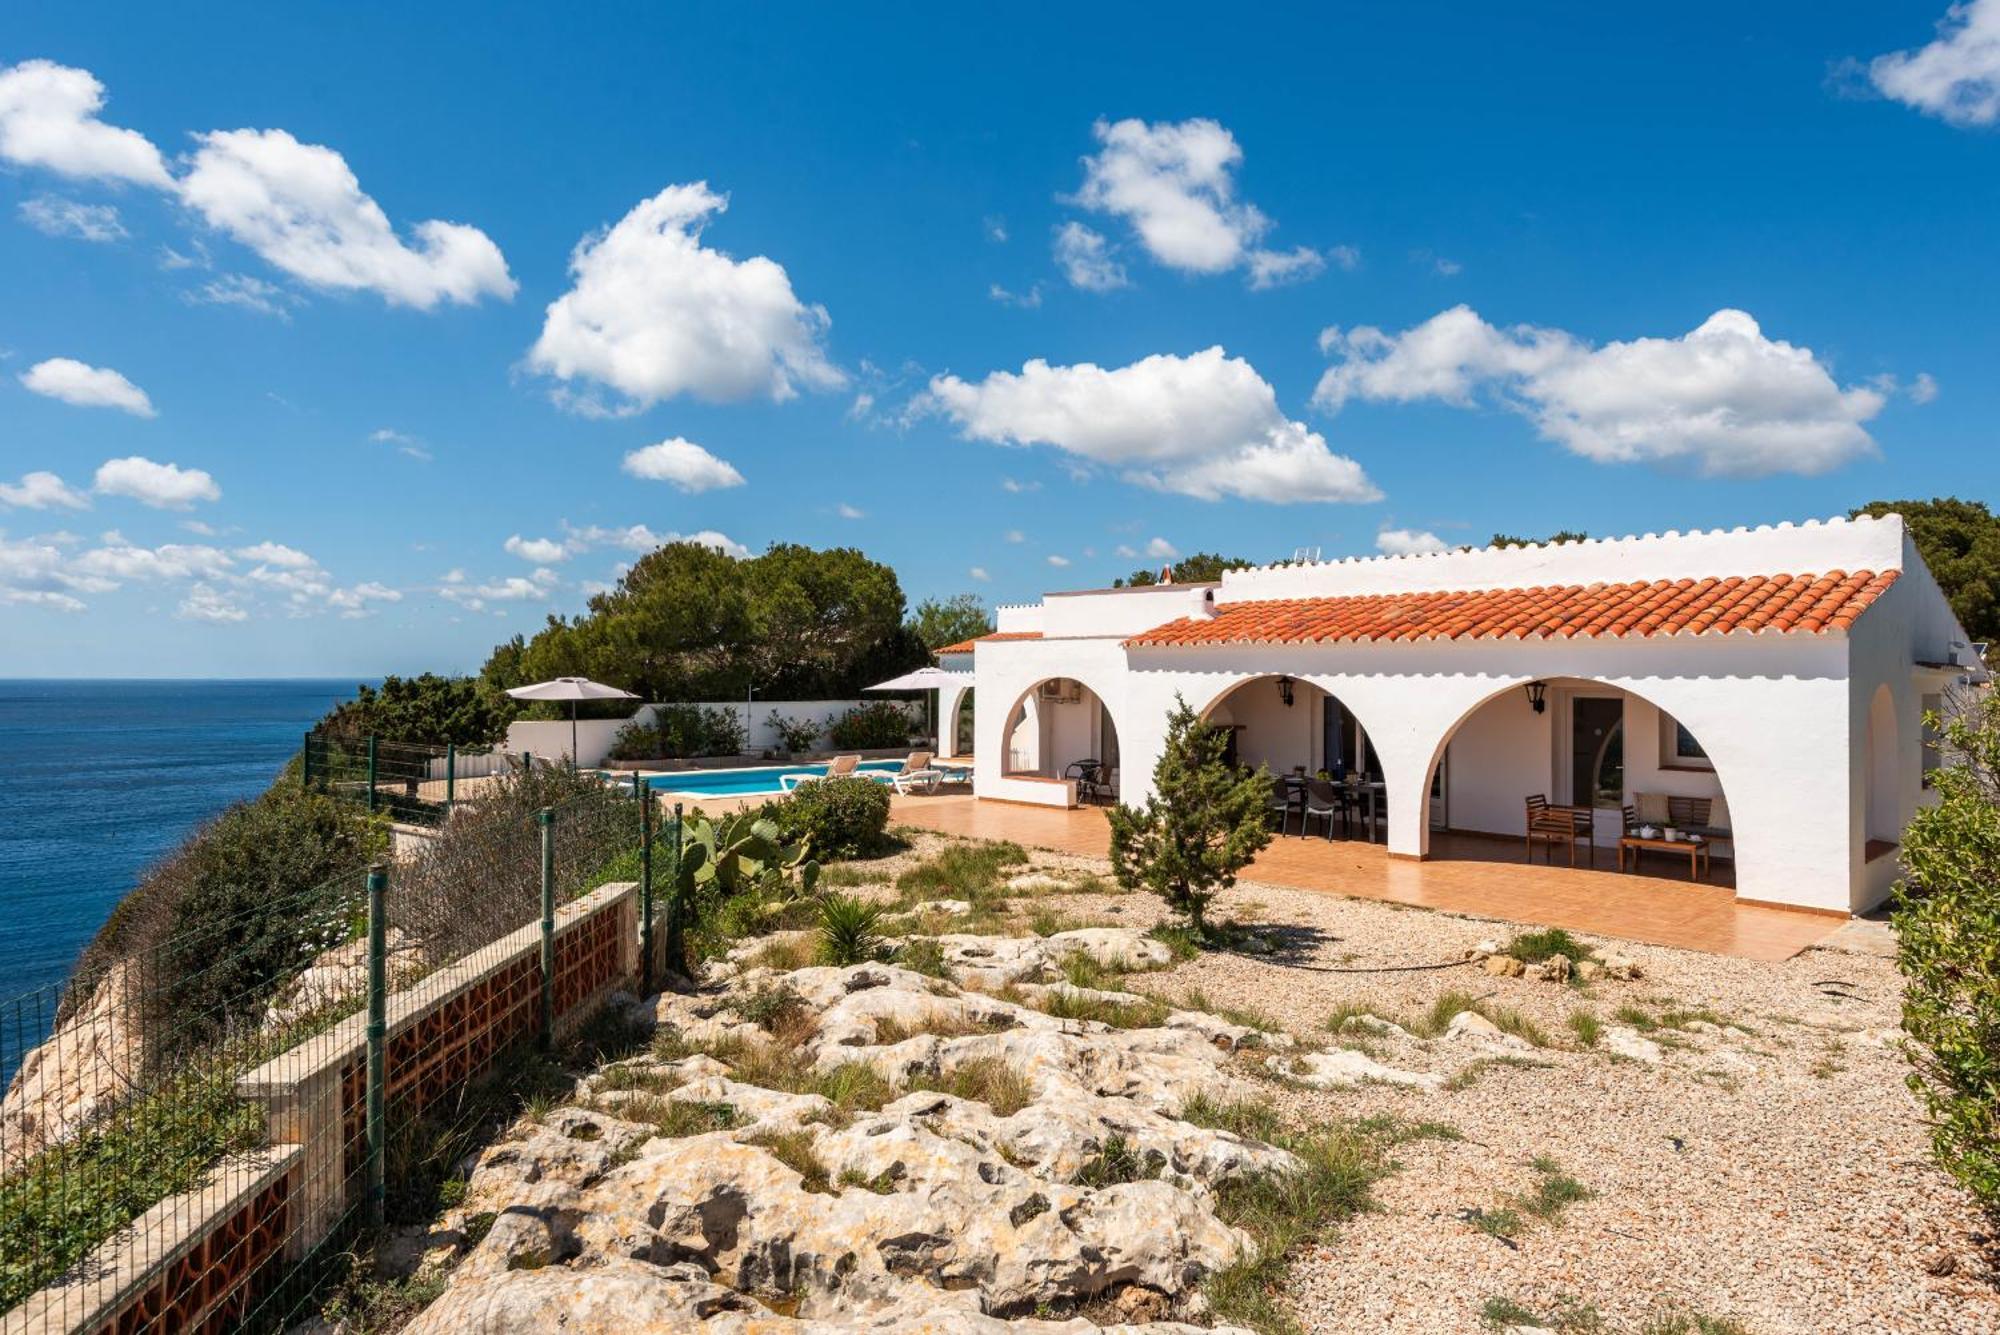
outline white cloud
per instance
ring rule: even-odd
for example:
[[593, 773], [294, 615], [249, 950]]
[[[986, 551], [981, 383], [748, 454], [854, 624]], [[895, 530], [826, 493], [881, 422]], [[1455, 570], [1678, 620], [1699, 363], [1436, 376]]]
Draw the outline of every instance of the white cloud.
[[441, 596], [474, 610], [482, 610], [490, 602], [532, 601], [546, 598], [559, 586], [559, 578], [553, 570], [538, 568], [528, 576], [512, 576], [484, 583], [470, 583], [459, 570], [450, 572], [438, 590]]
[[[613, 227], [579, 241], [569, 263], [575, 286], [548, 307], [542, 333], [528, 354], [528, 366], [566, 382], [560, 399], [588, 413], [633, 413], [684, 392], [711, 401], [794, 398], [800, 388], [829, 389], [846, 384], [846, 376], [826, 359], [820, 339], [831, 323], [825, 309], [800, 302], [782, 265], [760, 255], [741, 261], [702, 245], [702, 230], [729, 202], [702, 182], [670, 186], [636, 206]], [[623, 397], [621, 402], [604, 404], [593, 391], [571, 392], [568, 383], [590, 381]]]
[[183, 469], [172, 463], [160, 464], [139, 455], [106, 461], [96, 472], [94, 487], [99, 494], [123, 496], [159, 509], [187, 509], [197, 502], [218, 500], [222, 493], [210, 474], [200, 469]]
[[1351, 399], [1399, 402], [1436, 399], [1465, 408], [1486, 396], [1533, 419], [1544, 437], [1597, 462], [1682, 463], [1710, 477], [1822, 473], [1877, 450], [1863, 424], [1880, 412], [1886, 398], [1878, 388], [1841, 387], [1810, 349], [1766, 338], [1748, 313], [1724, 309], [1679, 338], [1642, 338], [1594, 348], [1564, 331], [1526, 326], [1499, 330], [1460, 305], [1398, 335], [1368, 327], [1323, 333], [1320, 346], [1341, 358], [1320, 380], [1313, 402], [1331, 413]]
[[1057, 554], [1049, 554], [1046, 559], [1048, 564], [1057, 568], [1066, 568], [1072, 563], [1067, 557]]
[[49, 195], [38, 195], [19, 203], [18, 212], [24, 222], [51, 237], [71, 238], [100, 243], [114, 242], [128, 236], [115, 206], [104, 204], [85, 204], [71, 199]]
[[0, 605], [11, 604], [48, 606], [65, 611], [81, 611], [85, 604], [73, 594], [103, 592], [115, 586], [109, 582], [70, 570], [62, 544], [45, 537], [12, 541], [0, 532]]
[[526, 539], [515, 533], [504, 542], [504, 550], [533, 564], [546, 565], [567, 559], [569, 552], [562, 542], [544, 538]]
[[987, 239], [996, 243], [1004, 243], [1010, 238], [1004, 217], [996, 215], [990, 215], [983, 219], [983, 228]]
[[1169, 560], [1177, 559], [1180, 554], [1173, 544], [1161, 537], [1154, 537], [1148, 543], [1145, 549], [1145, 554], [1148, 558]]
[[1938, 397], [1939, 389], [1936, 379], [1929, 372], [1918, 372], [1906, 392], [1911, 401], [1920, 405], [1931, 403]]
[[702, 530], [692, 533], [656, 532], [641, 523], [622, 528], [591, 527], [567, 528], [569, 550], [574, 554], [608, 545], [641, 554], [670, 543], [689, 542], [714, 548], [740, 560], [751, 555], [747, 546], [715, 530]]
[[105, 101], [103, 84], [87, 71], [36, 58], [0, 70], [0, 157], [24, 165], [46, 168], [71, 177], [133, 183], [169, 190], [173, 186], [159, 150], [140, 133], [106, 124], [96, 117]]
[[1952, 5], [1937, 23], [1937, 38], [1921, 48], [1878, 56], [1867, 65], [1868, 78], [1883, 95], [1952, 124], [1962, 126], [1991, 126], [2000, 121], [2000, 0], [1971, 0]]
[[[1274, 224], [1252, 204], [1237, 197], [1234, 175], [1244, 156], [1230, 131], [1210, 118], [1152, 124], [1133, 118], [1112, 122], [1098, 120], [1092, 128], [1101, 150], [1083, 160], [1085, 178], [1072, 203], [1126, 221], [1145, 251], [1158, 263], [1188, 274], [1214, 274], [1245, 267], [1249, 286], [1258, 290], [1309, 280], [1324, 271], [1329, 257], [1305, 245], [1279, 252], [1257, 246]], [[1080, 255], [1104, 261], [1104, 239], [1084, 230], [1095, 246]], [[1065, 261], [1064, 266], [1078, 286], [1092, 287]], [[1351, 250], [1341, 248], [1336, 262], [1351, 268]], [[1058, 233], [1058, 258], [1063, 258], [1062, 233]], [[1108, 286], [1122, 285], [1122, 269]]]
[[267, 541], [254, 545], [235, 549], [234, 556], [245, 560], [265, 565], [298, 570], [315, 568], [317, 564], [311, 556], [300, 550], [278, 543]]
[[1072, 286], [1095, 292], [1104, 292], [1127, 286], [1129, 281], [1124, 267], [1111, 257], [1109, 244], [1104, 236], [1083, 224], [1072, 221], [1055, 228], [1053, 248], [1055, 259]]
[[1026, 541], [1025, 535], [1021, 530], [1013, 529], [1006, 532], [1004, 536], [1005, 541], [1011, 544], [1020, 544]]
[[1350, 272], [1358, 268], [1361, 262], [1361, 254], [1357, 247], [1349, 245], [1337, 245], [1327, 249], [1324, 253], [1325, 258], [1343, 271]]
[[1050, 444], [1077, 457], [1117, 470], [1127, 481], [1212, 501], [1226, 495], [1266, 501], [1370, 501], [1381, 496], [1356, 461], [1330, 452], [1322, 436], [1280, 412], [1273, 388], [1245, 361], [1214, 347], [1190, 356], [1155, 354], [1123, 368], [1107, 369], [1090, 364], [1054, 367], [1041, 360], [1028, 361], [1020, 373], [996, 372], [974, 384], [946, 374], [932, 379], [926, 404], [951, 416], [967, 438], [1014, 445]]
[[1002, 480], [1002, 489], [1013, 494], [1022, 494], [1035, 492], [1040, 490], [1042, 485], [1039, 481], [1021, 481], [1010, 477]]
[[300, 304], [300, 299], [294, 294], [276, 285], [248, 275], [224, 274], [196, 288], [183, 291], [182, 298], [193, 305], [225, 305], [289, 321], [291, 307]]
[[327, 605], [344, 619], [358, 619], [369, 614], [369, 604], [373, 602], [400, 602], [404, 596], [400, 591], [375, 582], [364, 582], [348, 588], [336, 588], [327, 595]]
[[1376, 535], [1376, 548], [1386, 555], [1405, 555], [1439, 553], [1448, 550], [1448, 544], [1432, 532], [1402, 528], [1384, 528]]
[[1025, 293], [1015, 293], [997, 282], [989, 285], [989, 298], [999, 304], [1024, 309], [1036, 309], [1041, 306], [1043, 294], [1040, 283], [1033, 284]]
[[120, 373], [109, 368], [97, 368], [71, 358], [52, 358], [37, 364], [19, 376], [20, 382], [32, 392], [78, 406], [114, 407], [140, 417], [152, 418], [156, 412], [147, 394]]
[[674, 437], [625, 454], [622, 466], [624, 472], [638, 478], [667, 482], [689, 494], [744, 485], [745, 479], [735, 467], [699, 445], [679, 437]]
[[1120, 543], [1114, 549], [1114, 554], [1120, 557], [1131, 559], [1138, 558], [1141, 554], [1138, 549], [1127, 543]]
[[1079, 206], [1126, 219], [1151, 257], [1169, 267], [1192, 273], [1219, 273], [1244, 262], [1248, 248], [1270, 228], [1270, 221], [1253, 205], [1236, 199], [1232, 174], [1244, 156], [1229, 131], [1210, 118], [1149, 125], [1135, 118], [1115, 122], [1097, 121], [1092, 128], [1101, 152], [1084, 159], [1085, 179], [1075, 198]]
[[18, 484], [0, 483], [0, 505], [37, 510], [57, 507], [85, 510], [90, 504], [87, 495], [70, 487], [55, 473], [44, 471], [33, 471], [24, 475]]
[[968, 569], [968, 576], [976, 581], [985, 582], [990, 581], [990, 573], [982, 566], [973, 566]]
[[841, 502], [835, 508], [836, 514], [841, 518], [848, 520], [859, 520], [866, 517], [865, 512], [849, 503]]
[[247, 619], [248, 612], [231, 600], [229, 596], [204, 583], [198, 583], [192, 586], [175, 613], [181, 618], [219, 624], [241, 623]]
[[203, 133], [189, 171], [178, 185], [181, 199], [211, 224], [282, 270], [322, 291], [373, 291], [391, 303], [429, 310], [441, 302], [471, 305], [487, 294], [510, 300], [517, 288], [498, 247], [478, 228], [433, 219], [412, 228], [413, 246], [397, 236], [381, 206], [363, 191], [342, 155], [329, 147], [302, 143], [285, 130], [239, 130]]
[[197, 544], [164, 544], [154, 549], [135, 545], [115, 531], [103, 534], [101, 545], [79, 554], [70, 564], [71, 573], [101, 582], [93, 591], [104, 592], [122, 581], [170, 581], [220, 578], [233, 570], [234, 562], [229, 554], [215, 547]]
[[1252, 289], [1261, 290], [1306, 281], [1319, 275], [1326, 268], [1327, 258], [1309, 247], [1301, 246], [1290, 252], [1252, 251], [1248, 262], [1249, 284]]
[[371, 442], [394, 445], [398, 452], [423, 462], [430, 462], [434, 456], [418, 437], [386, 427], [371, 432], [368, 438]]

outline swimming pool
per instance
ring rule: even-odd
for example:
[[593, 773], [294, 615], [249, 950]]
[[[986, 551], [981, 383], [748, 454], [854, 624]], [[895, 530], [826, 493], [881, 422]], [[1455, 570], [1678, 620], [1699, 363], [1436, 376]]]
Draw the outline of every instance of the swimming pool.
[[[776, 794], [784, 792], [784, 776], [825, 775], [829, 765], [820, 763], [713, 770], [693, 770], [646, 774], [652, 792], [663, 794], [688, 794], [698, 796], [735, 796]], [[861, 773], [889, 774], [900, 770], [903, 762], [896, 760], [865, 761], [856, 768]]]

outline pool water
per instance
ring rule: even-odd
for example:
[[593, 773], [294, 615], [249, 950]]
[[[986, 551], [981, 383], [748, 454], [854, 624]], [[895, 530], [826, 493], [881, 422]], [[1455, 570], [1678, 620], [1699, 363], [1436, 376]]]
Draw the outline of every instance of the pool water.
[[[662, 794], [681, 793], [708, 796], [728, 796], [778, 794], [784, 792], [784, 776], [825, 775], [829, 765], [821, 763], [731, 769], [682, 771], [647, 774], [653, 792]], [[899, 771], [903, 763], [899, 760], [864, 761], [857, 768], [857, 772], [887, 774]]]

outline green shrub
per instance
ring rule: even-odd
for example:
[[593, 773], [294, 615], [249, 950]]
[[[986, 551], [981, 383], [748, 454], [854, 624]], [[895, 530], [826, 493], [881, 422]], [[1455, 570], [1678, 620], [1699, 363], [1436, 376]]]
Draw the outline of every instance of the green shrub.
[[743, 754], [748, 740], [741, 714], [733, 707], [679, 703], [656, 706], [650, 722], [635, 718], [622, 729], [614, 741], [611, 756], [616, 759], [679, 759]]
[[830, 732], [832, 745], [837, 749], [846, 751], [893, 748], [908, 745], [912, 731], [910, 715], [902, 705], [887, 700], [853, 707], [833, 723]]
[[887, 785], [859, 776], [840, 776], [800, 785], [792, 794], [771, 803], [760, 814], [775, 822], [787, 840], [804, 840], [814, 856], [822, 859], [868, 856], [881, 850], [890, 815], [891, 791]]
[[1272, 786], [1267, 770], [1248, 773], [1231, 768], [1224, 760], [1228, 734], [1205, 725], [1179, 697], [1169, 716], [1165, 748], [1154, 772], [1154, 794], [1142, 809], [1120, 804], [1108, 813], [1111, 832], [1110, 856], [1118, 882], [1129, 889], [1147, 889], [1157, 894], [1200, 935], [1206, 935], [1206, 907], [1270, 841], [1265, 811]]
[[879, 958], [884, 953], [884, 943], [879, 931], [884, 906], [844, 895], [827, 893], [819, 900], [817, 936], [820, 960], [825, 964], [840, 967], [862, 963]]
[[257, 798], [235, 805], [195, 833], [121, 902], [82, 958], [59, 1020], [87, 1000], [98, 978], [121, 958], [143, 958], [151, 1013], [146, 1019], [149, 1063], [156, 1064], [246, 1022], [260, 1020], [273, 994], [322, 950], [346, 939], [365, 864], [387, 851], [386, 826], [351, 803], [282, 783]]
[[797, 718], [774, 713], [769, 718], [768, 722], [779, 737], [782, 748], [788, 752], [804, 752], [809, 750], [826, 729], [825, 720]]
[[1504, 953], [1527, 963], [1538, 963], [1558, 955], [1566, 957], [1574, 964], [1588, 957], [1589, 949], [1560, 927], [1518, 934], [1506, 946]]
[[1910, 1083], [1929, 1109], [1934, 1155], [1989, 1213], [2000, 1215], [2000, 700], [1989, 697], [1944, 719], [1931, 718], [1950, 763], [1934, 772], [1938, 803], [1918, 811], [1904, 835], [1902, 857], [1907, 876], [1896, 894], [1893, 918], [1899, 941], [1898, 965], [1906, 978], [1902, 1026], [1912, 1039]]

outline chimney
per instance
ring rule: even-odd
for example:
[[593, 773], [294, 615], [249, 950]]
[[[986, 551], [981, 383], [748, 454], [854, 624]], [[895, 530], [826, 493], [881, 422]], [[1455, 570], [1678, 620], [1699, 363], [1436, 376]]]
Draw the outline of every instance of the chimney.
[[1162, 566], [1159, 575], [1159, 583], [1164, 584], [1169, 584], [1173, 583], [1173, 568], [1170, 563]]

